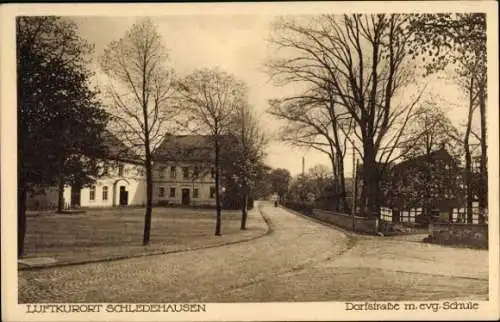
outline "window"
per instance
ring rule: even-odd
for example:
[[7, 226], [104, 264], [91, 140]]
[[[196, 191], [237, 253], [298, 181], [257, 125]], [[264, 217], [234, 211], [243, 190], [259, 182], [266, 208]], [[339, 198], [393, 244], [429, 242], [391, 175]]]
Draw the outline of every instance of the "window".
[[182, 168], [183, 174], [183, 179], [189, 179], [189, 169], [188, 167], [184, 167]]
[[199, 190], [196, 188], [194, 188], [193, 191], [193, 198], [199, 198]]
[[165, 195], [165, 191], [164, 187], [160, 187], [159, 190], [159, 197], [164, 197]]
[[90, 189], [89, 199], [90, 201], [94, 201], [95, 199], [96, 188], [95, 186], [91, 186]]
[[216, 187], [212, 186], [210, 188], [210, 198], [213, 198], [211, 199], [215, 198], [215, 188]]
[[108, 199], [108, 187], [106, 186], [104, 186], [102, 190], [102, 199], [103, 201], [107, 201]]
[[170, 171], [170, 177], [172, 178], [176, 178], [176, 168], [175, 166], [171, 166]]
[[175, 198], [176, 194], [176, 189], [174, 188], [170, 188], [170, 196], [171, 198]]
[[165, 169], [166, 168], [162, 167], [158, 170], [159, 172], [159, 178], [162, 179], [164, 178], [164, 175]]
[[120, 177], [124, 175], [124, 165], [122, 164], [120, 164], [118, 168], [118, 174]]
[[195, 166], [193, 170], [193, 178], [198, 178], [200, 174], [200, 170], [198, 166]]
[[215, 177], [215, 169], [213, 168], [211, 168], [211, 178], [214, 179]]

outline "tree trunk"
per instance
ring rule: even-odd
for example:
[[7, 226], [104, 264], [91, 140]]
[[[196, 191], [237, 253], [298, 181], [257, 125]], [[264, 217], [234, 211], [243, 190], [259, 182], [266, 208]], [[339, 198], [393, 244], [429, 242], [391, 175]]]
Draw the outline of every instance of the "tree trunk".
[[216, 208], [216, 224], [215, 235], [220, 237], [221, 233], [221, 215], [220, 192], [220, 152], [219, 139], [218, 134], [216, 134], [215, 141], [215, 186]]
[[[17, 146], [18, 150], [17, 159], [18, 174], [17, 199], [17, 250], [18, 259], [24, 255], [24, 245], [26, 230], [26, 206], [27, 192], [26, 171], [28, 170], [24, 161], [25, 149], [25, 142], [27, 135], [27, 128], [26, 123], [23, 119], [21, 110], [20, 99], [22, 92], [20, 84], [20, 79], [19, 64], [17, 76], [18, 78], [17, 85], [18, 83], [17, 89], [18, 101], [17, 118], [19, 123], [17, 127]], [[19, 25], [19, 18], [15, 23]]]
[[58, 206], [57, 211], [58, 213], [62, 213], [63, 212], [65, 207], [64, 202], [64, 175], [62, 174], [60, 174], [58, 180]]
[[466, 209], [467, 223], [472, 223], [473, 219], [472, 209], [473, 195], [472, 183], [471, 166], [471, 157], [470, 150], [468, 142], [465, 146], [465, 167], [464, 171], [466, 191]]
[[343, 159], [340, 155], [338, 158], [338, 173], [340, 204], [341, 210], [345, 212], [350, 212], [350, 207], [349, 205], [346, 201], [346, 189], [345, 184], [344, 167], [344, 163]]
[[361, 181], [360, 179], [361, 185], [360, 189], [361, 188], [359, 200], [359, 207], [360, 213], [364, 216], [367, 211], [366, 207], [367, 203], [367, 189], [368, 181], [366, 177], [365, 176], [365, 169], [366, 165], [364, 162], [361, 171]]
[[153, 190], [152, 183], [152, 172], [151, 157], [149, 152], [149, 148], [147, 148], [145, 167], [146, 169], [146, 204], [145, 219], [144, 226], [143, 241], [143, 245], [148, 245], [150, 241], [151, 222], [152, 214], [152, 194]]
[[246, 229], [246, 225], [248, 214], [248, 194], [245, 189], [244, 193], [243, 193], [241, 210], [242, 212], [242, 217], [240, 230], [244, 230]]
[[474, 75], [471, 78], [469, 90], [469, 101], [468, 118], [466, 127], [466, 131], [464, 137], [465, 161], [464, 177], [465, 181], [466, 191], [466, 215], [468, 223], [472, 223], [473, 216], [472, 211], [472, 202], [473, 197], [471, 165], [472, 163], [469, 142], [469, 138], [472, 126], [472, 119], [474, 108], [474, 91], [473, 93], [474, 85]]
[[364, 210], [366, 216], [370, 218], [378, 215], [379, 209], [379, 177], [378, 173], [379, 169], [377, 167], [375, 151], [373, 144], [370, 140], [364, 140], [364, 155], [363, 178], [363, 188], [362, 195], [364, 204], [362, 209]]
[[426, 157], [426, 165], [424, 171], [423, 170], [424, 173], [426, 185], [423, 190], [423, 207], [422, 207], [424, 211], [427, 215], [430, 215], [431, 207], [431, 201], [433, 198], [430, 189], [428, 189], [428, 185], [431, 184], [433, 185], [435, 182], [435, 180], [432, 180], [432, 170], [431, 170], [433, 166], [431, 158], [431, 153], [433, 152], [429, 149], [426, 154], [425, 159]]
[[484, 223], [484, 216], [482, 210], [488, 208], [488, 185], [487, 162], [487, 148], [486, 121], [486, 105], [485, 84], [483, 83], [484, 86], [480, 86], [479, 91], [479, 102], [480, 116], [481, 132], [480, 136], [481, 140], [481, 149], [480, 170], [479, 191], [478, 195], [479, 199], [479, 206], [481, 210], [479, 219], [480, 223]]
[[[353, 172], [353, 187], [352, 198], [353, 198], [351, 207], [353, 207], [352, 211], [353, 211], [354, 214], [357, 214], [358, 198], [358, 182], [359, 178], [358, 169], [358, 162], [356, 162], [355, 170]], [[354, 222], [353, 224], [353, 231], [354, 229]]]
[[334, 154], [333, 146], [331, 146], [331, 154], [329, 155], [332, 166], [333, 177], [332, 180], [333, 188], [333, 192], [331, 192], [335, 195], [330, 197], [334, 198], [334, 203], [335, 205], [337, 211], [338, 209], [337, 191], [338, 189], [338, 167]]
[[23, 175], [20, 170], [19, 186], [18, 189], [18, 231], [17, 238], [18, 258], [21, 258], [24, 254], [24, 245], [26, 230], [26, 204], [27, 190], [26, 183], [24, 180]]

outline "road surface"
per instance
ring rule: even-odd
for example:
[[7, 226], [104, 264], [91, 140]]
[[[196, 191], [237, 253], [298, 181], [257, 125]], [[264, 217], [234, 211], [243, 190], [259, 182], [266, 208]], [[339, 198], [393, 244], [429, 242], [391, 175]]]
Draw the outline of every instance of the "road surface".
[[339, 231], [273, 206], [269, 203], [261, 203], [261, 211], [271, 221], [272, 233], [253, 241], [213, 248], [181, 253], [145, 257], [109, 262], [19, 272], [19, 303], [48, 302], [206, 302], [318, 301], [354, 301], [474, 299], [486, 301], [488, 290], [488, 260], [487, 251], [452, 248], [381, 237], [359, 237], [351, 238]]

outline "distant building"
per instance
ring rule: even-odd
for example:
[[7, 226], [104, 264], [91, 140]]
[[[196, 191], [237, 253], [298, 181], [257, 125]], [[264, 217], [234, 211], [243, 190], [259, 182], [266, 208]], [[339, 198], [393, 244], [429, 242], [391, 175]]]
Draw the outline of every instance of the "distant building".
[[154, 186], [153, 199], [155, 204], [190, 205], [215, 205], [215, 170], [213, 165], [214, 155], [213, 141], [211, 136], [197, 135], [167, 135], [162, 143], [154, 153], [154, 159], [153, 174]]
[[439, 209], [442, 211], [449, 211], [452, 207], [456, 207], [460, 205], [462, 201], [463, 190], [462, 171], [456, 159], [452, 156], [443, 148], [442, 148], [425, 155], [417, 156], [390, 167], [384, 175], [381, 184], [381, 188], [384, 202], [384, 206], [388, 206], [403, 209], [419, 207], [426, 209]]

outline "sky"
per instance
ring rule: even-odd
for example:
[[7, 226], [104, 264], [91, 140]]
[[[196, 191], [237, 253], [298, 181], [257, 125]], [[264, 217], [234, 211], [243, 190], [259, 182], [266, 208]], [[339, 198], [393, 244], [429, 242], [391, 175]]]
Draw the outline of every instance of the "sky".
[[[273, 85], [263, 68], [267, 59], [273, 55], [274, 49], [268, 42], [271, 30], [271, 24], [278, 16], [266, 15], [177, 15], [157, 17], [152, 18], [169, 53], [170, 65], [179, 76], [184, 76], [198, 68], [218, 67], [232, 74], [247, 84], [249, 89], [249, 102], [256, 110], [262, 127], [271, 139], [267, 149], [266, 163], [273, 168], [286, 168], [294, 175], [302, 172], [302, 159], [304, 158], [306, 171], [318, 163], [332, 167], [327, 155], [314, 150], [300, 149], [286, 144], [277, 140], [277, 133], [282, 123], [266, 113], [269, 99], [279, 97], [293, 88], [284, 89]], [[72, 17], [78, 25], [81, 36], [94, 45], [96, 57], [100, 55], [109, 43], [122, 37], [138, 17], [94, 17]], [[440, 80], [436, 77], [424, 80], [428, 83], [426, 96], [433, 98], [439, 97], [444, 103], [443, 109], [456, 125], [461, 124], [465, 116], [466, 108], [464, 97], [451, 82]], [[352, 170], [352, 156], [349, 152], [345, 161], [345, 176], [350, 177]]]

